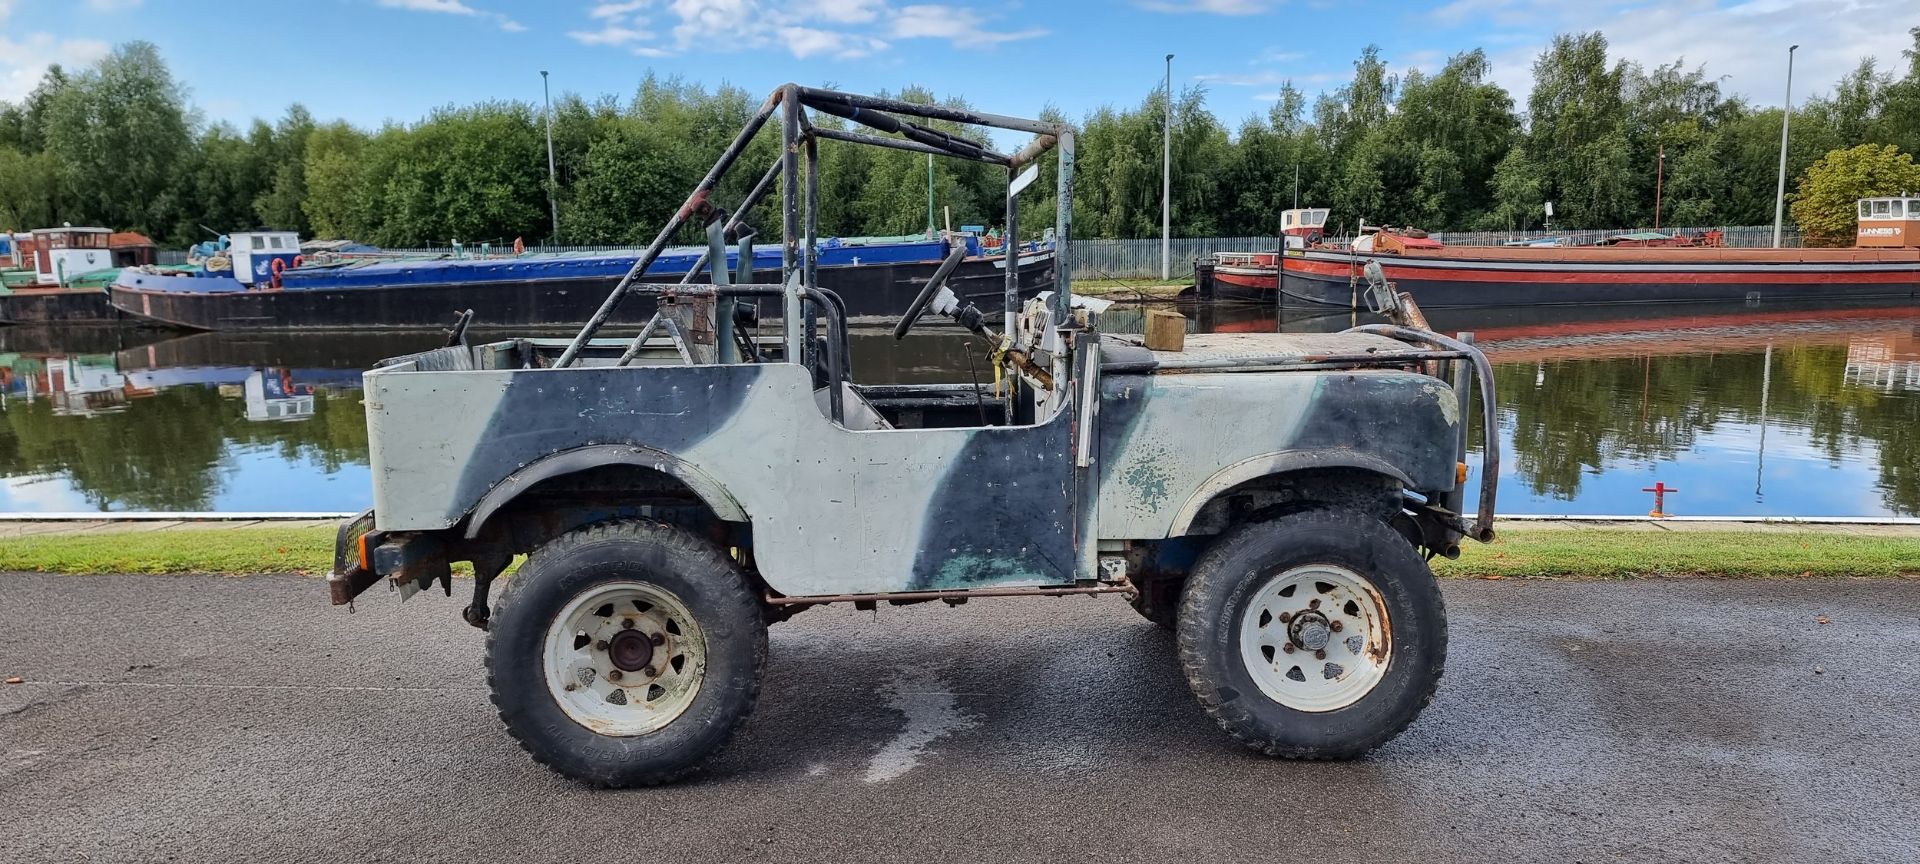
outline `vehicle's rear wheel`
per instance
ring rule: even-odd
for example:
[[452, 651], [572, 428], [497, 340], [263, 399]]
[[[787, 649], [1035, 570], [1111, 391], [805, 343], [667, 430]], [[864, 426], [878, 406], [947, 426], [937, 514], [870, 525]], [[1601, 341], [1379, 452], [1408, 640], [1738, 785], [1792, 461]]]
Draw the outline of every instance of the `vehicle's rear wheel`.
[[1320, 509], [1241, 527], [1222, 536], [1192, 569], [1180, 608], [1178, 650], [1189, 684], [1209, 714], [1238, 740], [1268, 755], [1312, 759], [1354, 758], [1398, 736], [1432, 698], [1444, 665], [1446, 646], [1445, 607], [1437, 584], [1417, 550], [1389, 525], [1365, 513]]
[[740, 570], [719, 548], [680, 529], [647, 520], [599, 524], [571, 532], [536, 550], [508, 582], [491, 616], [486, 659], [493, 700], [510, 732], [536, 760], [573, 779], [605, 787], [652, 785], [678, 780], [717, 753], [749, 714], [756, 699], [766, 655], [766, 632], [759, 599]]

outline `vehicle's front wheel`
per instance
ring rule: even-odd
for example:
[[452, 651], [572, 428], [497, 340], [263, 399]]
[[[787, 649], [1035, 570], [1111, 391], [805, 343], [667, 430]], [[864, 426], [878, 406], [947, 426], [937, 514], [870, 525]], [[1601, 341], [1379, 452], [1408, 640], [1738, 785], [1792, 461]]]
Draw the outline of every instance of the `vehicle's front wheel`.
[[646, 521], [604, 523], [573, 531], [536, 550], [510, 579], [491, 616], [486, 658], [493, 701], [510, 732], [536, 760], [575, 780], [606, 787], [654, 785], [680, 779], [716, 753], [731, 737], [755, 705], [766, 654], [766, 632], [759, 601], [741, 570], [719, 548], [678, 528]]
[[1415, 719], [1434, 694], [1446, 655], [1445, 607], [1436, 582], [1417, 550], [1389, 525], [1365, 513], [1319, 510], [1243, 526], [1221, 537], [1192, 569], [1181, 604], [1178, 629], [1179, 656], [1190, 685], [1210, 715], [1241, 742], [1268, 755], [1312, 759], [1354, 758], [1390, 741]]

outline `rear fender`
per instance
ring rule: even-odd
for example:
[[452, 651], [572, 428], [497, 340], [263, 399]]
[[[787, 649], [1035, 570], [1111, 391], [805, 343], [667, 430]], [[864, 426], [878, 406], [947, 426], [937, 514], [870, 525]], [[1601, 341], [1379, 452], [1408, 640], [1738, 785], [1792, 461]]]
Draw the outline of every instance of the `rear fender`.
[[515, 471], [490, 489], [470, 511], [465, 536], [469, 540], [477, 538], [489, 519], [523, 492], [545, 480], [609, 465], [626, 465], [659, 471], [681, 481], [724, 522], [747, 522], [748, 516], [736, 499], [719, 483], [689, 462], [657, 449], [631, 444], [604, 444], [581, 447], [552, 454]]

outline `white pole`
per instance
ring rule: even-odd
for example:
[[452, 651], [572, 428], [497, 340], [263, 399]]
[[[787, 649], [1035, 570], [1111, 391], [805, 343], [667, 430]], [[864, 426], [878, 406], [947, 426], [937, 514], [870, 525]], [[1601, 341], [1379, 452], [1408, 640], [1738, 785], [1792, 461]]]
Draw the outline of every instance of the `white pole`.
[[1784, 191], [1786, 175], [1789, 122], [1791, 111], [1791, 84], [1794, 53], [1798, 49], [1798, 44], [1790, 46], [1787, 71], [1786, 98], [1783, 108], [1782, 132], [1776, 198], [1776, 208], [1772, 240], [1773, 249], [1781, 247], [1784, 209]]
[[543, 90], [546, 106], [546, 143], [549, 168], [549, 181], [548, 193], [552, 223], [552, 240], [557, 244], [559, 240], [559, 224], [557, 212], [557, 174], [555, 163], [553, 140], [553, 120], [551, 107], [550, 90], [548, 83], [548, 71], [542, 69]]
[[1165, 97], [1166, 101], [1163, 130], [1162, 252], [1161, 281], [1167, 281], [1170, 277], [1170, 161], [1172, 110], [1171, 83], [1171, 61], [1175, 55], [1168, 53], [1166, 59]]

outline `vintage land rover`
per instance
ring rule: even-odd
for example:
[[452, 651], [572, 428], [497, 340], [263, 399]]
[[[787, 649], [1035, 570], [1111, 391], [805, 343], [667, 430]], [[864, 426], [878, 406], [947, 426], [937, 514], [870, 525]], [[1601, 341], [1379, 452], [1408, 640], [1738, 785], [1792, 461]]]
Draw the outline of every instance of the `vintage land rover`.
[[[487, 632], [486, 672], [501, 719], [536, 760], [583, 782], [614, 787], [670, 782], [695, 769], [731, 737], [756, 703], [770, 626], [820, 603], [891, 604], [1034, 595], [1122, 594], [1150, 621], [1175, 631], [1180, 664], [1202, 705], [1232, 736], [1269, 755], [1306, 758], [1358, 757], [1396, 736], [1432, 698], [1446, 657], [1445, 607], [1426, 558], [1457, 553], [1462, 538], [1490, 540], [1497, 442], [1484, 441], [1476, 514], [1464, 512], [1471, 384], [1492, 404], [1488, 363], [1470, 344], [1429, 332], [1389, 288], [1373, 292], [1396, 321], [1333, 334], [1192, 335], [1178, 351], [1148, 349], [1141, 337], [1100, 333], [1100, 315], [1072, 294], [1070, 280], [1074, 134], [1069, 126], [787, 85], [773, 93], [589, 323], [571, 341], [516, 338], [469, 345], [462, 323], [446, 347], [385, 361], [364, 376], [376, 506], [342, 527], [329, 587], [337, 605], [386, 580], [406, 596], [437, 583], [451, 595], [456, 561], [474, 570], [465, 620]], [[992, 382], [876, 387], [851, 381], [844, 304], [813, 280], [818, 141], [905, 149], [1002, 166], [1007, 171], [1006, 237], [1018, 237], [1018, 200], [1048, 153], [1056, 187], [1057, 290], [1023, 303], [1017, 294], [1020, 243], [1006, 243], [1007, 291], [997, 320], [946, 286], [946, 265], [929, 278], [894, 333], [946, 318], [996, 343]], [[778, 286], [731, 278], [723, 262], [728, 234], [752, 243], [744, 219], [778, 179], [787, 279]], [[777, 112], [781, 151], [731, 217], [711, 202], [716, 184]], [[648, 284], [646, 268], [678, 231], [708, 224], [708, 283]], [[597, 338], [610, 311], [630, 297], [655, 304], [653, 319], [633, 338]], [[1032, 143], [1009, 156], [964, 133], [972, 125], [1033, 134]], [[778, 335], [762, 335], [761, 305], [780, 310]]]

